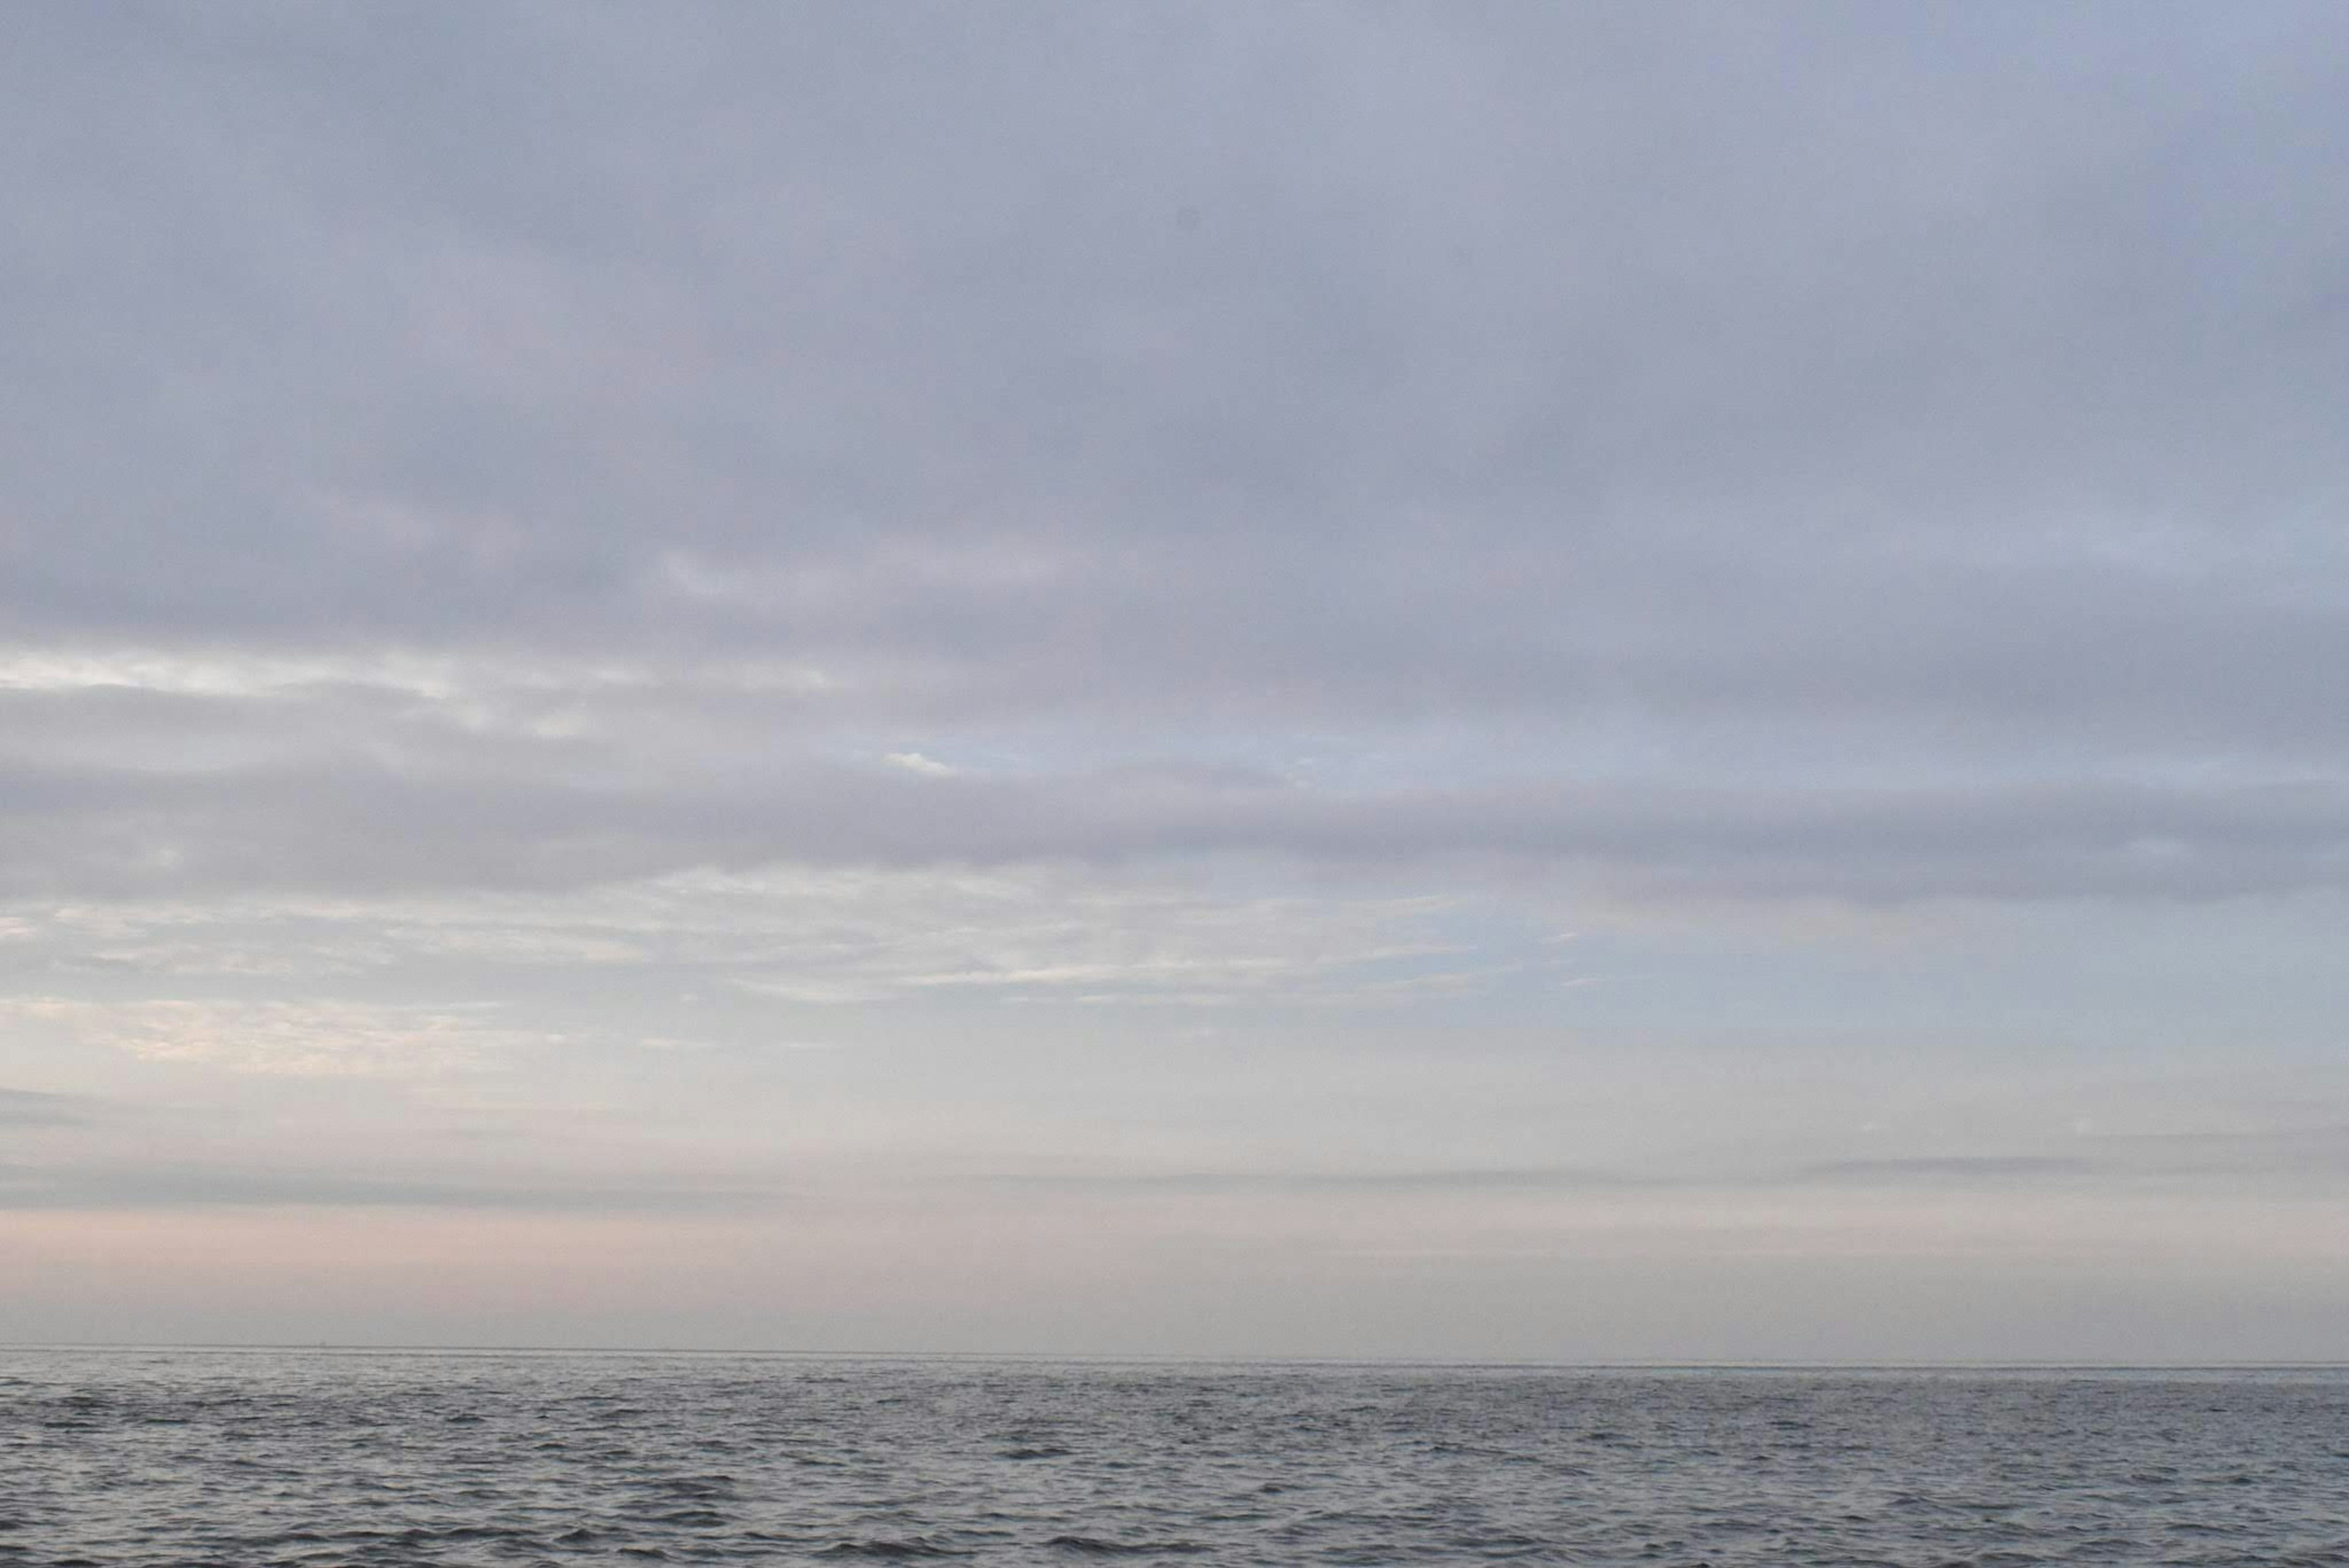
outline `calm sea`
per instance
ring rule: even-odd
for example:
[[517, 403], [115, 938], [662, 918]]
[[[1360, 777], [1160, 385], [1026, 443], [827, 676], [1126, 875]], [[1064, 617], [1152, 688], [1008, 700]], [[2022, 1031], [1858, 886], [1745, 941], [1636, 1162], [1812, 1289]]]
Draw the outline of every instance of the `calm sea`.
[[2340, 1372], [1678, 1372], [1310, 1366], [1107, 1366], [613, 1355], [0, 1350], [0, 1564], [448, 1564], [958, 1559], [978, 1563], [1064, 1563], [1096, 1558], [1213, 1563], [1949, 1564], [2349, 1564], [2349, 1376]]

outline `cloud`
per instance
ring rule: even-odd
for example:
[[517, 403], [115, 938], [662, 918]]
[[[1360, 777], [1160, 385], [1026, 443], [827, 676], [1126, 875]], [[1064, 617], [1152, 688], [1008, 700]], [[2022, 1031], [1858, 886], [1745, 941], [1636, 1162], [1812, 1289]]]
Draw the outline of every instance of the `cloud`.
[[2088, 1159], [2051, 1156], [2009, 1155], [2005, 1156], [1927, 1156], [1830, 1161], [1808, 1167], [1799, 1174], [1804, 1178], [1838, 1183], [1885, 1185], [1997, 1182], [2012, 1181], [2041, 1185], [2052, 1179], [2080, 1178], [2098, 1173], [2099, 1166]]
[[[0, 490], [0, 786], [14, 891], [57, 896], [568, 886], [767, 860], [906, 864], [1244, 851], [1350, 862], [1441, 854], [1572, 861], [1652, 894], [1855, 898], [2199, 897], [2338, 885], [2349, 722], [2325, 673], [2349, 663], [2349, 556], [2326, 523], [2349, 484], [2333, 431], [2348, 231], [2327, 194], [2349, 36], [2328, 7], [2283, 5], [2145, 32], [2112, 16], [1916, 17], [1765, 7], [1736, 21], [1667, 6], [1628, 18], [1415, 11], [985, 19], [478, 14], [398, 40], [355, 15], [51, 17], [11, 56], [0, 177], [31, 241], [0, 256], [13, 387]], [[1301, 794], [1174, 783], [1167, 769], [1236, 765], [1281, 778], [1306, 735], [1328, 774], [1378, 784]]]
[[1795, 1174], [1795, 1180], [1872, 1186], [2009, 1185], [2040, 1188], [2093, 1182], [2121, 1184], [2148, 1180], [2323, 1180], [2349, 1173], [2349, 1127], [2282, 1127], [2240, 1131], [2084, 1134], [2071, 1140], [2072, 1152], [1928, 1155], [1828, 1161], [1806, 1167]]
[[369, 1076], [431, 1075], [476, 1069], [519, 1052], [541, 1050], [562, 1044], [563, 1036], [540, 1030], [500, 1026], [492, 1009], [425, 1004], [381, 1005], [333, 1002], [224, 1002], [181, 1000], [99, 1001], [61, 996], [0, 1000], [0, 1015], [60, 1024], [78, 1037], [149, 1061], [198, 1064], [240, 1073], [302, 1076]]
[[921, 776], [931, 777], [952, 777], [958, 770], [916, 752], [900, 752], [886, 753], [883, 761], [893, 766]]
[[1155, 1172], [1009, 1173], [963, 1179], [987, 1186], [1081, 1196], [1366, 1196], [1618, 1191], [1678, 1184], [1671, 1181], [1604, 1170], [1569, 1168], [1462, 1168], [1411, 1170], [1203, 1170]]
[[[541, 1059], [550, 1049], [624, 1046], [682, 1033], [678, 993], [711, 987], [734, 999], [848, 1007], [890, 1002], [993, 1006], [1030, 1002], [1193, 1008], [1385, 1009], [1554, 971], [1558, 960], [1518, 939], [1511, 912], [1456, 898], [1337, 888], [1310, 893], [1063, 866], [768, 867], [740, 872], [690, 871], [599, 887], [485, 895], [477, 888], [363, 898], [294, 895], [97, 903], [46, 909], [16, 960], [18, 971], [69, 992], [0, 1002], [0, 1014], [42, 1020], [147, 1059], [200, 1060], [248, 1072], [355, 1075], [461, 1072]], [[627, 1021], [554, 1000], [573, 993], [639, 999]], [[254, 992], [248, 1001], [156, 998], [151, 991], [195, 983]], [[427, 991], [440, 999], [391, 1005], [321, 998], [386, 991]], [[512, 998], [510, 1005], [451, 1006], [446, 998], [457, 974], [478, 994]]]
[[2044, 1194], [2132, 1190], [2151, 1184], [2329, 1180], [2349, 1170], [2349, 1128], [2301, 1128], [2220, 1134], [2111, 1135], [2073, 1140], [2078, 1152], [1970, 1153], [1842, 1158], [1786, 1167], [1753, 1158], [1725, 1159], [1721, 1156], [1609, 1166], [1578, 1166], [1143, 1170], [1107, 1168], [1004, 1172], [959, 1178], [986, 1186], [1077, 1196], [1377, 1196], [1543, 1194], [1793, 1193], [1821, 1187], [1878, 1192], [1986, 1189]]
[[62, 1127], [81, 1126], [89, 1120], [92, 1103], [87, 1096], [43, 1092], [0, 1088], [0, 1128]]
[[[2333, 595], [2293, 568], [2324, 545], [2308, 514], [2343, 478], [2323, 422], [2342, 324], [2341, 222], [2315, 191], [2340, 135], [2337, 17], [2282, 5], [2144, 36], [2113, 19], [1972, 17], [1951, 26], [1773, 8], [1730, 28], [1694, 10], [1600, 16], [1234, 15], [1173, 30], [1142, 19], [725, 19], [600, 15], [560, 26], [486, 12], [398, 46], [345, 18], [52, 21], [13, 60], [11, 196], [49, 248], [15, 253], [16, 405], [10, 618], [45, 637], [114, 631], [272, 643], [302, 659], [360, 646], [748, 650], [894, 672], [990, 713], [1216, 702], [1269, 712], [1774, 704], [1790, 716], [1930, 709], [2049, 732], [2122, 695], [2115, 723], [2291, 742], [2295, 715], [2341, 732], [2291, 655], [2338, 650]], [[2216, 701], [2263, 668], [2259, 702]]]
[[566, 1213], [726, 1215], [758, 1211], [778, 1201], [775, 1194], [762, 1190], [663, 1186], [533, 1185], [352, 1175], [340, 1169], [247, 1170], [141, 1165], [131, 1166], [0, 1166], [0, 1210], [156, 1210], [239, 1208], [410, 1209]]
[[736, 784], [712, 778], [628, 780], [471, 769], [432, 775], [372, 764], [256, 768], [181, 774], [19, 769], [0, 774], [6, 869], [0, 895], [78, 898], [232, 895], [269, 889], [373, 895], [424, 890], [580, 888], [709, 866], [740, 868], [773, 863], [925, 867], [1255, 854], [1356, 868], [1495, 860], [1585, 874], [1599, 884], [1650, 895], [1859, 898], [2209, 898], [2349, 886], [2349, 784], [2321, 778], [2161, 783], [2080, 779], [1895, 784], [1539, 780], [1467, 787], [1308, 790], [1263, 775], [1133, 767], [1016, 778], [926, 777], [813, 761], [786, 763]]
[[[26, 1044], [21, 1080], [156, 1111], [202, 1094], [255, 1131], [250, 1169], [107, 1144], [108, 1124], [38, 1138], [90, 1146], [36, 1200], [485, 1204], [628, 1203], [636, 1153], [739, 1118], [873, 1158], [916, 1145], [970, 1168], [1076, 1168], [1114, 1138], [1158, 1178], [1278, 1209], [1282, 1181], [1363, 1192], [1363, 1248], [1396, 1192], [1459, 1184], [1461, 1214], [1542, 1208], [1562, 1121], [1591, 1127], [1593, 1158], [1748, 1192], [1744, 1213], [1977, 1207], [1987, 1235], [2035, 1193], [2334, 1180], [2327, 1141], [2154, 1146], [2044, 1136], [2033, 1110], [1940, 1114], [1975, 1085], [2099, 1052], [2131, 1070], [2333, 1048], [2339, 907], [2349, 891], [2349, 451], [2337, 433], [2348, 352], [2349, 19], [2337, 5], [1906, 9], [1851, 5], [970, 8], [450, 6], [429, 26], [367, 6], [28, 7], [0, 71], [0, 1021]], [[409, 1114], [464, 1103], [539, 1153], [602, 1149], [574, 1180], [489, 1180]], [[1860, 1040], [1923, 1134], [1881, 1161], [1868, 1092], [1770, 1075]], [[86, 1113], [16, 1096], [12, 1127]], [[1622, 1110], [1589, 1082], [1610, 1052]]]

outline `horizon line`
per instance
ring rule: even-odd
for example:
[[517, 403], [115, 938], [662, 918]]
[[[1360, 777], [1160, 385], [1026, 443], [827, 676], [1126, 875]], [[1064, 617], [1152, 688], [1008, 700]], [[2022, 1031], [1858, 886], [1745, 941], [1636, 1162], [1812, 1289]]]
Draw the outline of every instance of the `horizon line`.
[[774, 1348], [609, 1345], [400, 1344], [354, 1342], [167, 1342], [94, 1341], [0, 1341], [0, 1352], [87, 1351], [159, 1352], [285, 1352], [341, 1355], [640, 1355], [791, 1360], [1019, 1362], [1044, 1365], [1124, 1365], [1500, 1368], [1607, 1371], [2200, 1371], [2349, 1370], [2349, 1357], [2151, 1360], [2102, 1360], [2060, 1357], [1815, 1359], [1635, 1357], [1552, 1359], [1537, 1357], [1284, 1354]]

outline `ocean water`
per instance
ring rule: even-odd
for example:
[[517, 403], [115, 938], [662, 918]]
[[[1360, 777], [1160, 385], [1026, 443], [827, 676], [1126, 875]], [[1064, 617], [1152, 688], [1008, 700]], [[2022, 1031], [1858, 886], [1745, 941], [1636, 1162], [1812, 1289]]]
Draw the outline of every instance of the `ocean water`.
[[979, 1563], [1071, 1563], [1098, 1559], [1204, 1563], [1954, 1564], [2349, 1564], [2349, 1376], [2336, 1370], [2239, 1372], [1597, 1371], [1371, 1366], [1125, 1366], [617, 1355], [0, 1350], [0, 1565], [796, 1563], [947, 1559]]

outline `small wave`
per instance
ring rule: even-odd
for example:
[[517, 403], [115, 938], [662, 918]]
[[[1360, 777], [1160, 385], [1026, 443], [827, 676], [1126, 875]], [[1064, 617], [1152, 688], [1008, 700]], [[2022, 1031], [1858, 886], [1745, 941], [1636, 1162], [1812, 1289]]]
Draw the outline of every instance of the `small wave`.
[[826, 1558], [868, 1558], [888, 1560], [908, 1560], [969, 1556], [970, 1552], [943, 1546], [920, 1537], [901, 1540], [892, 1539], [854, 1540], [843, 1541], [815, 1554]]
[[1055, 1535], [1044, 1543], [1048, 1548], [1081, 1555], [1099, 1556], [1190, 1553], [1204, 1552], [1207, 1549], [1199, 1543], [1184, 1541], [1159, 1542], [1123, 1542], [1078, 1534]]
[[526, 1531], [501, 1526], [467, 1524], [440, 1527], [417, 1526], [401, 1531], [388, 1538], [402, 1545], [411, 1546], [476, 1542], [530, 1542], [531, 1534]]
[[1000, 1451], [997, 1457], [1009, 1460], [1028, 1460], [1068, 1457], [1073, 1451], [1066, 1448], [1051, 1445], [1017, 1447]]

